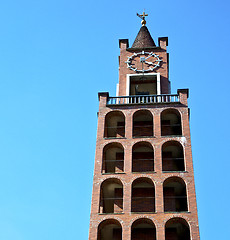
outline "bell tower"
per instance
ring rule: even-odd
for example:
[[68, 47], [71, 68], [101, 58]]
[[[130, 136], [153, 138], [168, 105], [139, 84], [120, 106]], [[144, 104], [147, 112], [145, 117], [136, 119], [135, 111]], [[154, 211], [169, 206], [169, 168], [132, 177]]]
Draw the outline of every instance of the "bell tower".
[[200, 240], [199, 233], [191, 145], [189, 118], [189, 110], [187, 102], [189, 95], [188, 89], [178, 89], [177, 94], [171, 94], [168, 67], [169, 56], [167, 52], [168, 38], [164, 37], [158, 38], [158, 46], [154, 41], [146, 26], [146, 13], [138, 15], [142, 20], [142, 25], [132, 46], [130, 48], [128, 39], [119, 39], [120, 54], [119, 59], [119, 82], [117, 86], [117, 97], [112, 97], [106, 92], [99, 92], [99, 105], [96, 150], [90, 223], [89, 240]]

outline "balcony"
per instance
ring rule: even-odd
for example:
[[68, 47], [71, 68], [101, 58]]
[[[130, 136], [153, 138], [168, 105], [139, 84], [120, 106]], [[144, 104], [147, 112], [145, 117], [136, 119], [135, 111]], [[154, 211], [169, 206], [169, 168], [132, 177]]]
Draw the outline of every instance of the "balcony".
[[180, 101], [179, 94], [163, 94], [161, 95], [140, 95], [126, 96], [112, 97], [108, 97], [107, 100], [107, 105], [132, 105], [151, 104], [172, 103], [179, 103]]

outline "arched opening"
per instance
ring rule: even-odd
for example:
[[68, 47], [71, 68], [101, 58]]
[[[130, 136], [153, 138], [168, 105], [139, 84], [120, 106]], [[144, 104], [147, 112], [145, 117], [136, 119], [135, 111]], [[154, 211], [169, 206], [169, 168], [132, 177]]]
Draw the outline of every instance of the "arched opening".
[[169, 141], [165, 143], [164, 143], [162, 147], [162, 170], [165, 171], [185, 171], [184, 158], [184, 153], [182, 145], [179, 142], [175, 141]]
[[103, 150], [103, 160], [102, 169], [102, 173], [116, 173], [123, 172], [124, 170], [124, 150], [123, 146], [119, 143], [111, 143], [107, 145], [106, 145]]
[[125, 117], [123, 113], [119, 111], [112, 111], [107, 114], [105, 118], [105, 126], [104, 137], [109, 138], [116, 138], [125, 137]]
[[180, 136], [182, 135], [181, 118], [179, 111], [175, 109], [165, 109], [161, 114], [161, 135], [164, 136]]
[[153, 148], [151, 144], [147, 142], [139, 142], [134, 145], [132, 151], [132, 172], [150, 172], [154, 171], [154, 152]]
[[98, 227], [98, 233], [97, 240], [122, 240], [122, 227], [120, 223], [117, 220], [113, 219], [107, 219], [109, 220], [104, 220]]
[[153, 117], [151, 112], [147, 110], [140, 110], [136, 112], [135, 112], [133, 116], [133, 137], [149, 137], [153, 136]]
[[137, 220], [132, 224], [131, 233], [131, 240], [156, 240], [156, 229], [154, 224], [150, 219], [142, 218]]
[[155, 188], [153, 183], [151, 179], [147, 178], [137, 178], [132, 184], [132, 192], [131, 207], [131, 211], [134, 212], [155, 212]]
[[186, 185], [184, 181], [181, 178], [177, 177], [170, 177], [164, 181], [163, 187], [164, 201], [164, 211], [167, 212], [179, 212], [188, 211], [187, 202], [187, 198]]
[[115, 178], [105, 180], [101, 185], [100, 198], [100, 207], [99, 212], [102, 213], [118, 213], [123, 212], [123, 186], [120, 180]]
[[188, 223], [183, 219], [181, 218], [173, 218], [168, 221], [167, 222], [165, 226], [165, 240], [190, 240], [190, 231]]

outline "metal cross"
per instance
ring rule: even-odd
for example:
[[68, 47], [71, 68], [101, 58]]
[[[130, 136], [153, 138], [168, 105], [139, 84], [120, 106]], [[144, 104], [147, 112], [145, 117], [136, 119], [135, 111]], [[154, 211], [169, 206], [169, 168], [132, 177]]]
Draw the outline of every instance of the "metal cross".
[[143, 20], [145, 20], [145, 17], [149, 15], [148, 14], [147, 15], [144, 11], [143, 14], [138, 14], [137, 12], [137, 16], [141, 18]]

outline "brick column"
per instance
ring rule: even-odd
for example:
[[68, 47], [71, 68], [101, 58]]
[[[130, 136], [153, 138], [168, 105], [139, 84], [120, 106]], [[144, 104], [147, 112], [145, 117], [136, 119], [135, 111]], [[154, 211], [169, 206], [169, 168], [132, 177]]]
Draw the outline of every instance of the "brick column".
[[132, 146], [128, 145], [129, 146], [124, 146], [126, 147], [125, 149], [125, 153], [124, 168], [124, 172], [126, 173], [130, 173], [132, 170]]
[[188, 109], [186, 109], [188, 108], [184, 109], [180, 112], [182, 112], [181, 125], [182, 123], [182, 135], [184, 136], [188, 136], [188, 137], [190, 136], [190, 132], [189, 121]]
[[162, 156], [161, 151], [161, 146], [158, 142], [158, 144], [155, 144], [154, 152], [154, 156], [155, 172], [159, 173], [162, 172], [162, 160], [161, 156], [162, 158], [161, 154]]
[[131, 211], [131, 185], [132, 187], [131, 183], [132, 184], [130, 181], [128, 184], [127, 182], [125, 186], [124, 187], [124, 193], [123, 198], [124, 204], [124, 208], [123, 212], [126, 213], [130, 213]]
[[132, 118], [132, 114], [130, 113], [128, 113], [126, 117], [126, 126], [125, 131], [126, 129], [125, 137], [128, 139], [132, 139], [132, 124], [133, 126]]
[[189, 96], [189, 90], [187, 89], [178, 89], [177, 92], [179, 95], [180, 103], [184, 104], [186, 107], [188, 105], [187, 100], [187, 99]]
[[126, 225], [123, 229], [122, 239], [127, 240], [131, 240], [131, 229], [127, 226]]
[[161, 126], [160, 113], [157, 111], [154, 115], [154, 136], [156, 137], [160, 137], [161, 135]]
[[163, 183], [159, 182], [156, 182], [156, 197], [155, 195], [156, 199], [156, 211], [157, 213], [164, 212], [164, 208], [163, 193]]
[[158, 226], [156, 230], [158, 231], [156, 231], [157, 239], [158, 240], [165, 240], [165, 227], [162, 223], [162, 225]]

